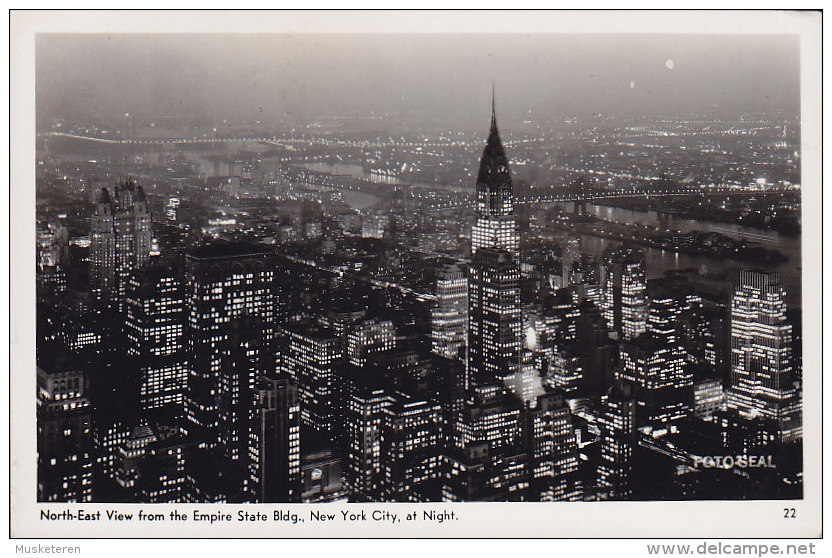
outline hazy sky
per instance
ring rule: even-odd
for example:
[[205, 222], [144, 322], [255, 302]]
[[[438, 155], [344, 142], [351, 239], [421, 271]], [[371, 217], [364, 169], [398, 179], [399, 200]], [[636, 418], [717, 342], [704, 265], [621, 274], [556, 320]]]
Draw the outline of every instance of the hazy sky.
[[784, 110], [797, 114], [799, 107], [799, 46], [797, 36], [681, 35], [468, 35], [410, 34], [388, 35], [188, 35], [67, 34], [38, 36], [36, 65], [38, 126], [48, 126], [55, 117], [75, 121], [98, 116], [104, 120], [126, 113], [147, 117], [179, 114], [207, 121], [261, 117], [265, 121], [337, 111], [395, 111], [447, 120], [450, 129], [481, 122], [489, 109], [492, 78], [496, 83], [498, 112], [506, 118], [521, 118], [528, 110], [558, 113], [642, 113], [709, 112], [725, 113]]

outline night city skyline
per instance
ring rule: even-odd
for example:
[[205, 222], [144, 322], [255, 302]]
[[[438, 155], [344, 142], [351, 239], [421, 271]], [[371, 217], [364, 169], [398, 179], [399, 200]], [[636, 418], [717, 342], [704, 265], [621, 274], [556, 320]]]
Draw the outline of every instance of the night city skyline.
[[40, 502], [228, 503], [787, 500], [804, 498], [800, 54], [795, 35], [211, 35], [41, 34], [36, 48], [37, 342], [37, 497]]

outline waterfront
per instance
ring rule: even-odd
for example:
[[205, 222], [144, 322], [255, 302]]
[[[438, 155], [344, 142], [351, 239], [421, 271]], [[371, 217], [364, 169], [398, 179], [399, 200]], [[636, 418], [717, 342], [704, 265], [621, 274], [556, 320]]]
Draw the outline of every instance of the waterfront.
[[459, 190], [459, 187], [438, 183], [429, 183], [403, 180], [395, 176], [385, 175], [378, 173], [370, 173], [365, 171], [361, 165], [350, 163], [331, 163], [318, 161], [314, 162], [303, 163], [298, 165], [308, 170], [333, 174], [349, 176], [353, 178], [364, 179], [380, 184], [399, 185], [405, 185], [418, 188], [443, 189], [446, 190]]
[[[719, 233], [734, 239], [752, 242], [768, 249], [777, 250], [789, 259], [775, 265], [767, 264], [761, 267], [778, 272], [786, 288], [788, 305], [792, 308], [800, 308], [802, 304], [801, 236], [780, 234], [776, 231], [721, 222], [699, 221], [673, 216], [661, 219], [655, 211], [640, 211], [588, 203], [587, 211], [600, 219], [625, 224], [638, 224], [650, 226], [662, 226], [685, 233], [695, 231]], [[692, 270], [715, 283], [734, 284], [740, 270], [754, 267], [750, 262], [730, 259], [709, 257], [644, 247], [648, 278], [660, 278], [668, 271]], [[402, 184], [398, 178], [366, 173], [360, 165], [345, 163], [312, 162], [303, 164], [304, 169], [344, 175], [388, 184]], [[598, 256], [617, 241], [591, 235], [581, 235], [582, 251]], [[574, 205], [570, 202], [558, 204], [568, 211], [572, 211]], [[426, 184], [412, 184], [423, 187], [436, 187]]]
[[[697, 221], [670, 216], [664, 221], [669, 229], [684, 232], [695, 231], [714, 232], [738, 239], [742, 238], [770, 249], [776, 249], [788, 257], [788, 261], [772, 266], [773, 270], [778, 272], [787, 290], [787, 300], [790, 307], [797, 308], [801, 306], [801, 235], [790, 236], [767, 230], [724, 223]], [[660, 277], [668, 270], [696, 269], [702, 275], [720, 274], [733, 281], [740, 269], [751, 267], [748, 262], [678, 253], [671, 251], [644, 247], [648, 278]], [[637, 211], [600, 205], [588, 204], [587, 211], [599, 218], [620, 223], [638, 223], [644, 225], [659, 226], [659, 218], [655, 212]], [[590, 254], [599, 255], [616, 241], [588, 235], [582, 235], [582, 249]], [[572, 211], [572, 203], [564, 203], [565, 210]]]

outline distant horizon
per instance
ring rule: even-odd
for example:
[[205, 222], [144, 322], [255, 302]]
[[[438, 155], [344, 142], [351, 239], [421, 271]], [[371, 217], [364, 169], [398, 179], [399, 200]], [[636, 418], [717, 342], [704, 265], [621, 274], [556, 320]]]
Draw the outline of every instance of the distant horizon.
[[36, 46], [36, 86], [37, 130], [48, 130], [56, 120], [114, 127], [130, 121], [167, 117], [192, 124], [227, 121], [302, 124], [315, 115], [384, 114], [431, 126], [448, 122], [448, 129], [475, 129], [489, 113], [492, 79], [496, 84], [498, 113], [503, 121], [521, 118], [524, 113], [590, 117], [594, 114], [651, 117], [685, 114], [716, 114], [723, 118], [743, 114], [783, 114], [791, 118], [800, 117], [799, 41], [796, 35], [647, 35], [391, 34], [270, 35], [220, 34], [39, 34]]
[[[668, 112], [662, 113], [625, 113], [621, 112], [581, 113], [529, 111], [524, 114], [522, 110], [509, 113], [501, 112], [498, 106], [498, 116], [509, 126], [501, 126], [501, 133], [511, 135], [511, 124], [530, 124], [528, 117], [535, 118], [546, 117], [546, 123], [572, 124], [571, 119], [584, 121], [607, 120], [612, 122], [629, 120], [638, 121], [680, 120], [687, 117], [700, 118], [711, 118], [715, 121], [735, 122], [745, 118], [755, 119], [769, 117], [777, 117], [784, 121], [799, 120], [800, 115], [791, 113], [785, 109], [778, 109], [751, 111], [717, 112], [713, 110], [681, 113]], [[296, 133], [317, 129], [328, 130], [334, 128], [335, 124], [329, 125], [328, 120], [334, 118], [351, 118], [348, 123], [353, 124], [371, 120], [377, 121], [381, 125], [379, 118], [384, 117], [399, 119], [420, 114], [417, 110], [400, 109], [393, 111], [377, 111], [361, 112], [354, 110], [335, 110], [318, 114], [316, 119], [311, 114], [305, 117], [306, 122], [300, 121], [289, 122], [286, 115], [271, 122], [239, 121], [225, 123], [230, 128], [248, 128], [257, 125], [269, 131], [281, 132], [288, 131], [294, 127]], [[488, 127], [488, 114], [484, 113], [480, 123], [473, 124], [466, 122], [465, 126], [453, 127], [445, 120], [445, 131], [469, 134], [481, 134], [483, 126]], [[166, 131], [180, 130], [172, 128], [165, 128], [164, 124], [167, 117], [160, 117], [158, 126], [156, 120], [149, 117], [139, 127], [146, 132], [150, 127]], [[35, 133], [44, 134], [52, 132], [60, 132], [65, 119], [55, 119], [50, 125], [38, 128]], [[201, 128], [215, 125], [211, 121], [201, 122], [182, 123], [183, 127]], [[70, 125], [80, 125], [80, 123], [66, 122]], [[98, 126], [95, 122], [89, 126]]]

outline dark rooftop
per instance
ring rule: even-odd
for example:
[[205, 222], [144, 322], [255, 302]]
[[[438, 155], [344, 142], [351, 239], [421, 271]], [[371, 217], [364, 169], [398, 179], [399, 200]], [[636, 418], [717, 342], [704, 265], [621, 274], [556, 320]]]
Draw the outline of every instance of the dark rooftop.
[[36, 355], [37, 367], [50, 374], [58, 374], [64, 372], [79, 370], [80, 364], [76, 356], [63, 345], [59, 343], [47, 343], [38, 348]]
[[268, 247], [246, 242], [217, 242], [196, 247], [188, 251], [186, 258], [192, 260], [207, 260], [237, 258], [244, 258], [254, 256], [268, 256], [273, 255], [273, 250]]

